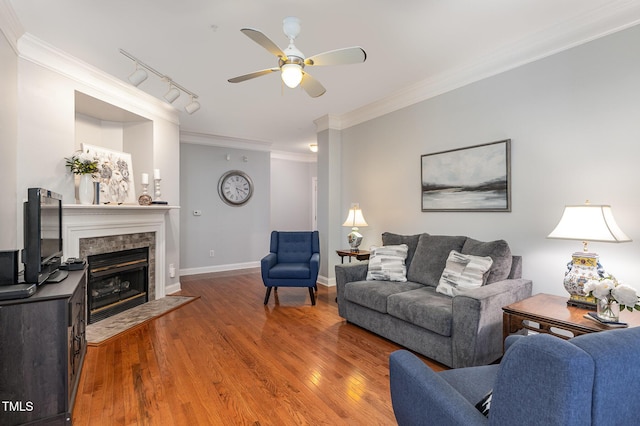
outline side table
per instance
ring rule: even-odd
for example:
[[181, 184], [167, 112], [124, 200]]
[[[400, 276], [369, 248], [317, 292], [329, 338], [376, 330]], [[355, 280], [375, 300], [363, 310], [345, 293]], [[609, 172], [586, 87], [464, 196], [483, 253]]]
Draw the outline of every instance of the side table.
[[349, 249], [344, 250], [336, 250], [336, 253], [340, 256], [342, 265], [344, 262], [344, 257], [348, 257], [350, 264], [351, 262], [351, 258], [354, 257], [360, 261], [364, 260], [368, 260], [370, 256], [370, 251], [362, 250], [357, 251], [352, 251]]
[[[549, 334], [565, 339], [583, 334], [614, 329], [583, 317], [591, 310], [567, 305], [567, 298], [559, 296], [541, 293], [507, 306], [503, 307], [503, 341], [510, 334], [515, 333], [523, 329]], [[620, 321], [625, 322], [631, 327], [640, 326], [640, 313], [625, 311], [620, 312]], [[556, 332], [564, 329], [565, 333]]]

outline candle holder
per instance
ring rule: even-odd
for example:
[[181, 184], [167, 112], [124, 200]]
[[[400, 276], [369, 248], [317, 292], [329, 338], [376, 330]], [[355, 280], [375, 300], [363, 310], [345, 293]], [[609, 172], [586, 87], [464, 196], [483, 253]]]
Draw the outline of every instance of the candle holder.
[[162, 201], [161, 196], [160, 183], [161, 179], [159, 178], [155, 178], [157, 179], [154, 179], [155, 192], [155, 196], [153, 202], [152, 200], [152, 204], [168, 204], [167, 201]]
[[139, 196], [138, 201], [140, 205], [144, 205], [147, 206], [152, 204], [152, 198], [148, 193], [148, 183], [142, 183], [143, 191], [141, 195]]

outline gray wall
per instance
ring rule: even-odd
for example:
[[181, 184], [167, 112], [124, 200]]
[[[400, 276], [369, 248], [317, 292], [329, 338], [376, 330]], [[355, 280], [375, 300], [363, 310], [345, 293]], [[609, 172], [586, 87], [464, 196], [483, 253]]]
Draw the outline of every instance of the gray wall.
[[[316, 162], [271, 158], [270, 152], [182, 143], [180, 159], [181, 163], [181, 275], [193, 274], [256, 267], [269, 248], [269, 237], [271, 230], [311, 230], [312, 218], [312, 201], [311, 196], [312, 178], [316, 176]], [[242, 207], [230, 207], [221, 200], [217, 191], [217, 184], [223, 173], [233, 169], [245, 171], [254, 181], [254, 193], [250, 201]], [[193, 216], [193, 210], [201, 210], [202, 216]], [[209, 257], [210, 249], [215, 251], [215, 257]]]
[[0, 33], [0, 81], [0, 125], [0, 183], [0, 200], [2, 200], [2, 208], [0, 208], [0, 250], [18, 249], [16, 226], [17, 208], [16, 178], [17, 173], [17, 55], [1, 31]]
[[275, 230], [287, 231], [312, 230], [312, 180], [317, 174], [317, 166], [315, 162], [305, 162], [282, 159], [272, 158], [271, 163], [271, 228]]
[[[640, 167], [640, 25], [626, 30], [372, 120], [342, 131], [342, 175], [341, 210], [346, 211], [352, 201], [359, 201], [370, 227], [360, 229], [364, 236], [363, 247], [380, 243], [381, 232], [449, 234], [468, 235], [481, 240], [507, 239], [514, 253], [524, 255], [524, 275], [534, 280], [534, 291], [566, 295], [561, 282], [572, 252], [581, 250], [580, 242], [545, 239], [558, 222], [565, 204], [580, 204], [588, 199], [595, 204], [611, 204], [618, 224], [635, 242], [621, 244], [591, 243], [589, 248], [599, 253], [605, 269], [640, 291], [640, 222], [637, 215], [640, 210]], [[500, 140], [512, 139], [512, 213], [421, 213], [420, 196], [420, 155]]]
[[[270, 154], [266, 152], [234, 149], [193, 144], [182, 143], [180, 156], [181, 172], [180, 182], [181, 200], [180, 224], [181, 230], [181, 274], [190, 274], [254, 266], [268, 252], [270, 227]], [[217, 186], [220, 178], [227, 170], [241, 170], [250, 176], [254, 184], [254, 193], [249, 202], [242, 207], [233, 207], [226, 204], [218, 197]], [[193, 216], [193, 210], [201, 210], [202, 216]], [[209, 257], [210, 249], [215, 251], [215, 257]]]

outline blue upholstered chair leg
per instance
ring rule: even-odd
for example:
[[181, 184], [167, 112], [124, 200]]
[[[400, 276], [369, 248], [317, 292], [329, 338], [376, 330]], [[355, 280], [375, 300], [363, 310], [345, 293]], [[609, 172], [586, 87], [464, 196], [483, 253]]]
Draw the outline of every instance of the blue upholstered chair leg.
[[315, 306], [315, 300], [314, 289], [311, 287], [309, 287], [309, 293], [311, 301], [312, 306]]
[[267, 305], [270, 297], [271, 293], [273, 287], [266, 287], [266, 292], [264, 300], [264, 305]]

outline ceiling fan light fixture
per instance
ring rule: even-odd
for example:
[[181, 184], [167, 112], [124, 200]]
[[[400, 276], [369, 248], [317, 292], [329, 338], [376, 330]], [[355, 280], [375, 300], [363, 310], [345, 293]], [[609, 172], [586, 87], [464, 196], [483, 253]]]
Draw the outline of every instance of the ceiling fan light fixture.
[[284, 64], [281, 69], [281, 77], [283, 82], [290, 88], [296, 88], [300, 83], [302, 79], [303, 75], [301, 66], [297, 64]]

